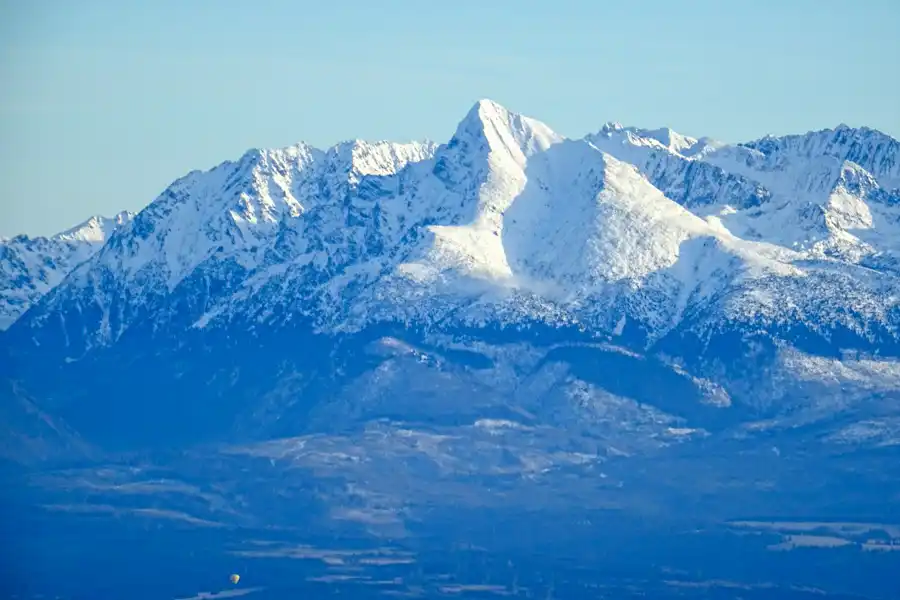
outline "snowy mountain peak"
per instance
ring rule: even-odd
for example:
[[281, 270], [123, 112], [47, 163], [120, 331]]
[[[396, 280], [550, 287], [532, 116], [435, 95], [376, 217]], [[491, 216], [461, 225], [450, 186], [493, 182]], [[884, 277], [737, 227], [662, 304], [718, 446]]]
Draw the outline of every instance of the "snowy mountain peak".
[[[705, 144], [694, 138], [686, 136], [666, 127], [651, 130], [634, 127], [624, 126], [617, 122], [606, 122], [596, 134], [586, 136], [589, 141], [598, 141], [603, 139], [630, 146], [664, 150], [677, 154], [688, 156]], [[600, 146], [605, 145], [605, 142], [599, 141]]]
[[411, 163], [417, 163], [432, 157], [438, 145], [430, 142], [419, 142], [397, 143], [385, 141], [369, 142], [357, 139], [338, 144], [327, 151], [328, 159], [346, 168], [349, 175], [357, 177], [369, 175], [374, 176], [389, 176], [397, 173]]
[[450, 150], [461, 145], [466, 153], [474, 150], [480, 153], [496, 154], [513, 161], [521, 167], [529, 156], [544, 150], [563, 139], [544, 123], [517, 113], [512, 112], [491, 100], [483, 99], [476, 103], [461, 122], [447, 146]]
[[613, 132], [622, 131], [626, 128], [622, 124], [616, 121], [608, 121], [601, 127], [600, 132], [604, 134], [608, 134]]
[[112, 217], [93, 216], [79, 225], [54, 235], [52, 239], [60, 241], [80, 241], [101, 244], [105, 242], [115, 230], [128, 223], [134, 218], [135, 214], [128, 211], [123, 211]]
[[654, 130], [650, 130], [636, 129], [635, 132], [644, 137], [654, 139], [668, 149], [674, 152], [681, 153], [697, 145], [698, 140], [692, 137], [686, 136], [674, 131], [669, 128], [665, 127]]
[[6, 329], [35, 302], [61, 282], [73, 268], [92, 257], [114, 233], [128, 225], [134, 217], [133, 213], [123, 211], [112, 217], [94, 216], [74, 227], [49, 237], [32, 237], [20, 235], [8, 240], [0, 240], [0, 330]]
[[842, 124], [833, 129], [824, 129], [803, 134], [775, 137], [771, 135], [740, 145], [759, 152], [769, 160], [778, 161], [800, 158], [808, 160], [817, 157], [829, 157], [842, 161], [848, 161], [858, 164], [872, 174], [879, 182], [881, 186], [887, 189], [900, 189], [900, 141], [879, 131], [866, 127], [855, 128]]

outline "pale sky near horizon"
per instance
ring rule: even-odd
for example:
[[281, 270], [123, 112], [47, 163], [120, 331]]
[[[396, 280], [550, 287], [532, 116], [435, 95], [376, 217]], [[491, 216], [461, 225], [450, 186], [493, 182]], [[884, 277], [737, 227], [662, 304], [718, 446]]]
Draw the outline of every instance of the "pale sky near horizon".
[[563, 135], [581, 136], [610, 121], [650, 128], [668, 126], [682, 133], [736, 142], [771, 134], [799, 133], [840, 124], [867, 125], [900, 138], [900, 0], [860, 0], [852, 5], [831, 0], [720, 0], [617, 2], [593, 0], [542, 2], [467, 0], [437, 3], [402, 0], [323, 2], [264, 0], [31, 0], [0, 0], [0, 236], [53, 234], [94, 215], [141, 209], [178, 176], [239, 157], [247, 148], [285, 146], [302, 140], [323, 148], [348, 138], [446, 141], [475, 100], [485, 97], [545, 122]]

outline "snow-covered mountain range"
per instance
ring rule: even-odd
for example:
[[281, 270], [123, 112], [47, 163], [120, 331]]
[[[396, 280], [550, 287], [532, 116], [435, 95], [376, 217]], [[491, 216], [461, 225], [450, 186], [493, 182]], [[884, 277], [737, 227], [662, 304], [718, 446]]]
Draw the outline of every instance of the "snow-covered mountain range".
[[[545, 124], [483, 99], [470, 110], [446, 144], [348, 141], [324, 151], [302, 144], [275, 150], [251, 150], [239, 159], [181, 177], [140, 213], [116, 217], [116, 227], [92, 220], [94, 235], [66, 233], [47, 240], [20, 237], [3, 242], [5, 341], [13, 376], [71, 420], [88, 419], [87, 403], [115, 393], [108, 367], [159, 369], [141, 392], [153, 396], [191, 393], [219, 403], [228, 427], [279, 422], [304, 397], [303, 421], [361, 386], [362, 377], [388, 397], [399, 393], [384, 370], [409, 356], [482, 391], [521, 399], [524, 388], [547, 376], [547, 361], [568, 363], [570, 373], [555, 380], [570, 400], [598, 386], [610, 393], [609, 377], [621, 358], [638, 379], [663, 371], [653, 391], [620, 381], [614, 395], [645, 403], [670, 389], [670, 375], [690, 388], [689, 399], [661, 401], [667, 413], [699, 414], [687, 404], [742, 407], [767, 418], [785, 406], [819, 416], [900, 389], [900, 286], [900, 142], [872, 129], [844, 127], [732, 145], [661, 130], [633, 129], [612, 123], [580, 139], [565, 139]], [[107, 417], [124, 403], [148, 425], [146, 399], [100, 401]], [[367, 374], [346, 375], [372, 354], [394, 357]], [[595, 347], [599, 355], [559, 358], [560, 347]], [[60, 371], [54, 384], [41, 379], [50, 364]], [[81, 395], [65, 385], [91, 380]]]

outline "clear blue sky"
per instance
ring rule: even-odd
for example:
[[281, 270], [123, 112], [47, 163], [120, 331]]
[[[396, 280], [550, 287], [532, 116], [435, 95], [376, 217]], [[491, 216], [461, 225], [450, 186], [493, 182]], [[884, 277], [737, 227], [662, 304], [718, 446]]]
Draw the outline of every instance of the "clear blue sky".
[[900, 0], [861, 0], [851, 4], [829, 0], [555, 1], [452, 0], [447, 2], [399, 0], [251, 0], [0, 0], [0, 141], [2, 148], [0, 235], [53, 233], [94, 214], [142, 208], [175, 178], [194, 168], [206, 168], [256, 147], [283, 146], [302, 140], [323, 148], [349, 138], [446, 141], [471, 105], [483, 96], [544, 121], [561, 133], [578, 137], [611, 120], [644, 127], [669, 126], [684, 133], [740, 142], [769, 133], [803, 132], [839, 124], [868, 125], [900, 138]]

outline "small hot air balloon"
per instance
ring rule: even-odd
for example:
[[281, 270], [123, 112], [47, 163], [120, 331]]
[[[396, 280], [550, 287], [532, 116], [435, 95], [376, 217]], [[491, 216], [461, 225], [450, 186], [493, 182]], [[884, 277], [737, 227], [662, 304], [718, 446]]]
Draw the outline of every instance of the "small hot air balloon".
[[236, 584], [239, 582], [240, 578], [241, 577], [237, 574], [233, 574], [230, 576], [230, 580], [232, 584]]

